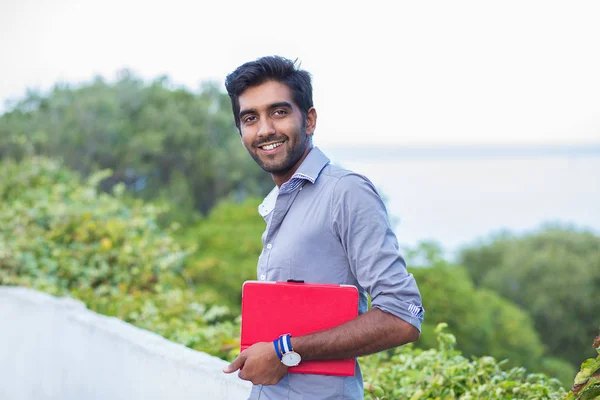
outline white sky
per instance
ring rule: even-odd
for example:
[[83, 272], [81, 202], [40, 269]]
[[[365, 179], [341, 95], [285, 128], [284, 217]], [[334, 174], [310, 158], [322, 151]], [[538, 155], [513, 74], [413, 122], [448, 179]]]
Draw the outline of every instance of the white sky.
[[127, 66], [148, 80], [165, 73], [175, 82], [196, 90], [203, 79], [216, 79], [222, 82], [225, 75], [244, 62], [270, 53], [298, 59], [313, 76], [315, 106], [319, 115], [316, 143], [326, 145], [375, 143], [419, 144], [478, 143], [581, 143], [600, 141], [600, 2], [594, 1], [411, 1], [291, 1], [287, 2], [249, 1], [171, 1], [0, 0], [0, 100], [22, 96], [26, 88], [48, 89], [57, 81], [80, 82], [98, 74], [112, 79], [116, 70]]

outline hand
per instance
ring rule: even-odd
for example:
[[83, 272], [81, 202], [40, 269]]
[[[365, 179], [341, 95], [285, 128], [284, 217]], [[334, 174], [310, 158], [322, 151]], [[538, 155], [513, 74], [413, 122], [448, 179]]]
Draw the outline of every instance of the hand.
[[275, 385], [284, 377], [288, 369], [279, 359], [276, 354], [273, 343], [267, 342], [261, 342], [253, 345], [240, 353], [240, 355], [229, 365], [223, 369], [223, 372], [230, 373], [240, 370], [238, 375], [241, 379], [250, 381], [255, 385], [261, 384], [264, 385]]

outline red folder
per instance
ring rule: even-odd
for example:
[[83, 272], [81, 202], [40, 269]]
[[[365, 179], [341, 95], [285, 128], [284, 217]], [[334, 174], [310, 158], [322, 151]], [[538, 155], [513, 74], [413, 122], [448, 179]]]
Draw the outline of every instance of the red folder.
[[[283, 334], [289, 333], [293, 336], [300, 336], [335, 327], [357, 317], [358, 313], [358, 289], [350, 285], [340, 285], [274, 282], [246, 281], [243, 285], [242, 296], [241, 351], [258, 342], [271, 342]], [[355, 358], [351, 359], [301, 362], [298, 366], [289, 368], [289, 373], [296, 373], [350, 376], [354, 375]]]

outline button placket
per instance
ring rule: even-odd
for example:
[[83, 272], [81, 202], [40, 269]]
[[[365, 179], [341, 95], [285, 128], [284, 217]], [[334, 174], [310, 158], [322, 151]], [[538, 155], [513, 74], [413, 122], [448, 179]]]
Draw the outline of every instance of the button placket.
[[291, 193], [280, 193], [278, 196], [270, 215], [269, 213], [270, 218], [267, 224], [266, 234], [263, 243], [267, 242], [263, 249], [266, 257], [264, 268], [258, 278], [263, 281], [262, 277], [264, 274], [266, 280], [268, 275], [273, 278], [271, 271], [271, 258], [273, 245], [272, 241], [276, 238], [277, 233], [285, 216], [293, 203], [295, 198], [299, 192], [295, 191]]

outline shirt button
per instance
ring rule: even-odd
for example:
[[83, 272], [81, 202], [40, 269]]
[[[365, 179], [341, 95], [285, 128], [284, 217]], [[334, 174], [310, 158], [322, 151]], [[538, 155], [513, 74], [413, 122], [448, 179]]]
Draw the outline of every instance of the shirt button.
[[268, 248], [266, 249], [271, 249], [272, 248], [272, 244], [270, 243], [269, 244], [268, 243], [266, 247]]
[[263, 274], [264, 275], [260, 275], [260, 280], [264, 281], [266, 278], [267, 277]]

